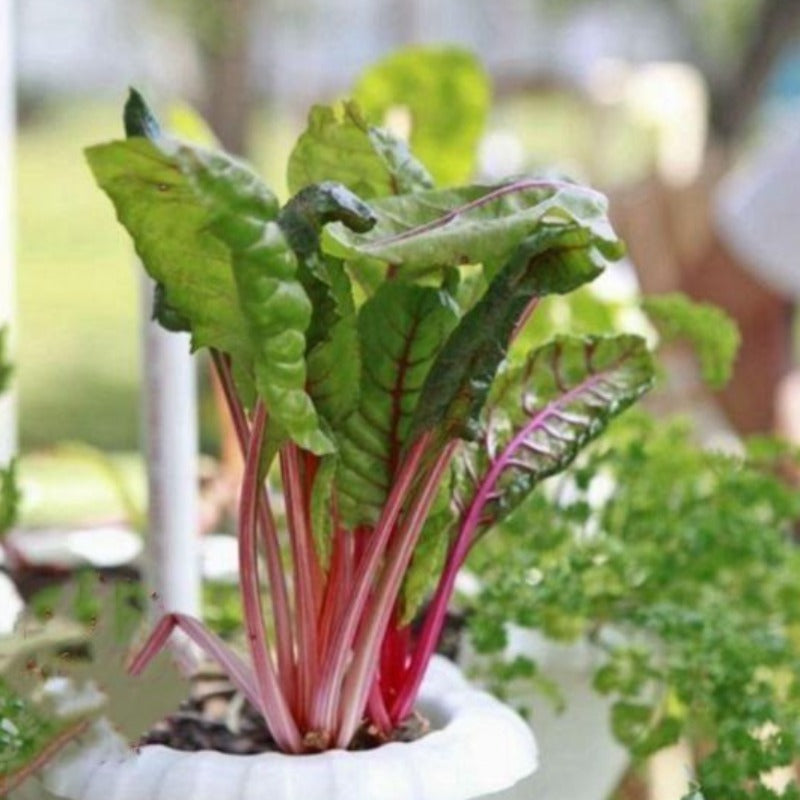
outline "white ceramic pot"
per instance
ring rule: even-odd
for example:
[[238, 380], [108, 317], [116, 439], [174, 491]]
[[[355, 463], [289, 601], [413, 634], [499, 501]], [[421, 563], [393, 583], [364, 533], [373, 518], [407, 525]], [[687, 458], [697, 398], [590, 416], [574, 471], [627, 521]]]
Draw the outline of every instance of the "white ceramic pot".
[[[509, 687], [509, 704], [530, 710], [530, 723], [535, 727], [541, 765], [535, 772], [507, 792], [503, 797], [510, 800], [605, 800], [619, 784], [630, 762], [629, 754], [614, 738], [610, 728], [611, 700], [592, 689], [593, 675], [600, 663], [600, 652], [586, 641], [564, 644], [552, 641], [534, 632], [513, 627], [508, 630], [508, 656], [524, 655], [535, 660], [542, 676], [558, 684], [566, 705], [560, 712], [550, 700], [523, 681]], [[478, 663], [467, 648], [461, 663], [470, 670]]]
[[512, 797], [504, 791], [534, 771], [537, 765], [537, 747], [530, 729], [516, 713], [487, 694], [471, 687], [455, 666], [437, 656], [432, 663], [421, 690], [420, 709], [430, 720], [434, 730], [414, 743], [392, 743], [370, 751], [358, 752], [333, 751], [308, 756], [290, 756], [273, 753], [251, 756], [236, 756], [207, 751], [194, 753], [181, 752], [162, 746], [147, 746], [133, 753], [106, 722], [99, 723], [80, 746], [74, 745], [44, 771], [45, 787], [56, 796], [73, 800], [285, 800], [470, 800]]

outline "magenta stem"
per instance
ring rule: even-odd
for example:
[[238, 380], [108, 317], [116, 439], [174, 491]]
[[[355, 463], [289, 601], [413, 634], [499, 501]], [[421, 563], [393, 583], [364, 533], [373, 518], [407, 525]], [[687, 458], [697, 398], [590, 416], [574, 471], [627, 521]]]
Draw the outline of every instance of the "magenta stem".
[[373, 682], [369, 695], [368, 704], [368, 712], [371, 720], [381, 733], [387, 736], [392, 732], [393, 725], [381, 691], [379, 676], [376, 675]]
[[442, 476], [447, 468], [457, 443], [453, 441], [444, 447], [425, 479], [416, 501], [403, 520], [397, 535], [393, 540], [385, 561], [385, 568], [377, 587], [368, 618], [359, 631], [354, 650], [353, 662], [348, 672], [343, 692], [342, 705], [342, 719], [336, 741], [340, 747], [347, 747], [355, 733], [362, 718], [370, 689], [378, 668], [380, 648], [407, 570], [421, 531], [437, 492]]
[[251, 435], [247, 450], [240, 503], [239, 520], [239, 566], [245, 630], [262, 700], [261, 709], [270, 731], [279, 747], [285, 752], [300, 753], [303, 749], [303, 742], [286, 698], [282, 691], [274, 668], [268, 643], [260, 591], [256, 536], [257, 512], [261, 491], [259, 476], [261, 455], [266, 425], [266, 411], [263, 402], [259, 401], [254, 412]]
[[343, 614], [334, 630], [331, 646], [326, 654], [320, 673], [320, 685], [314, 697], [310, 722], [313, 729], [326, 735], [332, 734], [336, 724], [336, 711], [342, 687], [342, 681], [355, 636], [364, 613], [369, 594], [384, 552], [431, 435], [426, 433], [413, 445], [399, 470], [375, 529], [370, 536], [363, 556], [359, 562], [354, 584], [348, 598]]
[[442, 631], [449, 602], [454, 590], [457, 574], [466, 559], [473, 541], [473, 534], [480, 525], [485, 506], [488, 501], [498, 479], [521, 444], [562, 405], [569, 402], [601, 379], [595, 374], [554, 401], [548, 404], [521, 429], [493, 462], [470, 505], [455, 541], [449, 553], [446, 564], [424, 622], [416, 647], [405, 685], [392, 706], [391, 711], [392, 718], [397, 722], [406, 718], [411, 712], [423, 678]]
[[255, 677], [252, 671], [220, 638], [210, 631], [198, 620], [188, 615], [173, 612], [163, 616], [156, 625], [143, 646], [129, 664], [128, 671], [132, 676], [138, 676], [163, 648], [176, 628], [180, 629], [204, 652], [219, 663], [225, 670], [234, 685], [255, 707], [260, 708], [261, 702]]
[[[293, 628], [286, 581], [277, 530], [267, 490], [264, 486], [258, 509], [258, 523], [265, 555], [271, 603], [275, 627], [279, 673], [282, 686], [287, 698], [295, 698], [295, 670], [293, 652]], [[247, 443], [250, 436], [250, 427], [235, 388], [228, 356], [212, 349], [212, 357], [220, 381], [242, 454], [246, 458]]]
[[290, 537], [294, 569], [295, 606], [297, 610], [298, 676], [298, 711], [301, 722], [307, 721], [318, 672], [317, 604], [315, 600], [315, 587], [318, 571], [303, 498], [303, 488], [300, 475], [298, 448], [292, 443], [288, 443], [281, 449], [280, 460], [288, 526]]

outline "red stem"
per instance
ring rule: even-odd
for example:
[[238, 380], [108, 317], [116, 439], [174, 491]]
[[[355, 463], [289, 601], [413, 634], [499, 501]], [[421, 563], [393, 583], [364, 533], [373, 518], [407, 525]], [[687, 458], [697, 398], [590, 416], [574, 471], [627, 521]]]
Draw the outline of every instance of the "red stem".
[[347, 534], [336, 521], [334, 530], [332, 551], [329, 573], [322, 605], [318, 619], [319, 643], [319, 652], [324, 656], [330, 645], [334, 621], [340, 612], [344, 588], [349, 585], [348, 570]]
[[396, 611], [382, 644], [380, 660], [381, 668], [381, 687], [385, 701], [391, 705], [404, 686], [406, 677], [410, 662], [411, 629], [410, 625], [398, 626], [399, 615]]
[[294, 568], [295, 606], [297, 610], [298, 648], [298, 707], [301, 724], [307, 723], [314, 688], [317, 681], [319, 655], [317, 629], [317, 592], [321, 593], [321, 570], [317, 561], [307, 517], [301, 480], [298, 448], [290, 442], [282, 448], [280, 455], [282, 478]]
[[258, 709], [262, 706], [259, 689], [253, 673], [249, 666], [217, 636], [206, 628], [200, 621], [188, 615], [173, 612], [164, 615], [154, 628], [144, 644], [129, 664], [128, 671], [132, 676], [138, 676], [163, 648], [176, 628], [181, 630], [204, 652], [219, 663], [225, 670], [234, 686]]
[[259, 401], [254, 412], [252, 430], [246, 457], [240, 503], [239, 528], [239, 567], [245, 627], [249, 646], [263, 703], [263, 713], [275, 741], [284, 752], [300, 753], [303, 749], [303, 742], [286, 698], [283, 693], [274, 668], [267, 640], [259, 581], [256, 528], [259, 500], [262, 493], [259, 477], [261, 456], [266, 425], [266, 411], [263, 402]]
[[448, 555], [446, 565], [427, 613], [416, 648], [406, 684], [391, 709], [392, 718], [397, 722], [403, 720], [411, 713], [418, 691], [444, 625], [448, 604], [454, 590], [457, 574], [466, 559], [473, 541], [473, 534], [481, 523], [484, 509], [498, 480], [509, 460], [531, 433], [551, 416], [560, 404], [568, 402], [601, 378], [595, 375], [574, 387], [556, 400], [546, 405], [515, 435], [502, 452], [493, 462], [468, 509], [455, 541]]
[[310, 722], [314, 730], [328, 734], [333, 732], [336, 720], [336, 711], [342, 688], [342, 681], [354, 639], [363, 616], [369, 594], [383, 554], [414, 478], [415, 474], [431, 435], [426, 433], [412, 446], [397, 475], [377, 525], [358, 564], [356, 581], [350, 593], [343, 613], [339, 618], [332, 640], [332, 646], [326, 654], [320, 675], [320, 685], [315, 695]]
[[[270, 595], [275, 627], [279, 673], [282, 687], [287, 697], [291, 699], [295, 697], [295, 670], [293, 654], [293, 629], [285, 575], [283, 567], [277, 530], [267, 489], [264, 487], [258, 509], [258, 523], [266, 559]], [[243, 408], [236, 392], [232, 376], [229, 357], [212, 348], [212, 357], [234, 426], [243, 457], [246, 457], [247, 445], [250, 435], [250, 427]]]
[[371, 720], [381, 733], [387, 736], [391, 733], [393, 726], [387, 707], [382, 694], [379, 676], [376, 675], [369, 695], [368, 704], [368, 712]]
[[441, 478], [448, 466], [457, 442], [453, 441], [444, 447], [424, 481], [415, 502], [404, 518], [397, 535], [393, 540], [385, 561], [386, 566], [377, 587], [368, 617], [358, 634], [358, 640], [355, 644], [353, 662], [348, 672], [343, 691], [342, 708], [342, 719], [337, 738], [338, 747], [347, 747], [356, 731], [362, 717], [377, 667], [379, 651], [409, 564], [421, 530], [437, 492]]

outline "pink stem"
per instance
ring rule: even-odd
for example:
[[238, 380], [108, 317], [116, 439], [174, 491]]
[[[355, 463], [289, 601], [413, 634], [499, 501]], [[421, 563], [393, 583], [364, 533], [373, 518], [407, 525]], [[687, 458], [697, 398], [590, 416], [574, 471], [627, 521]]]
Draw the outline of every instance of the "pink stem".
[[347, 561], [348, 557], [346, 535], [345, 531], [336, 522], [333, 539], [333, 549], [327, 583], [318, 622], [319, 638], [319, 652], [324, 655], [329, 647], [334, 621], [340, 612], [343, 590], [350, 583], [347, 576], [348, 566]]
[[273, 665], [266, 634], [259, 582], [256, 529], [257, 511], [261, 490], [259, 483], [259, 469], [266, 424], [266, 412], [263, 402], [259, 400], [254, 413], [252, 430], [245, 463], [245, 468], [240, 503], [239, 526], [239, 568], [246, 634], [263, 700], [262, 707], [264, 717], [277, 744], [285, 752], [303, 752], [303, 742], [287, 701], [282, 691]]
[[387, 735], [391, 733], [393, 726], [390, 716], [382, 695], [379, 678], [376, 674], [369, 694], [368, 703], [368, 713], [373, 723], [379, 730], [382, 734]]
[[448, 556], [446, 565], [427, 613], [416, 647], [406, 683], [391, 709], [392, 718], [397, 722], [406, 718], [411, 712], [424, 675], [437, 644], [444, 623], [449, 602], [454, 590], [457, 574], [466, 559], [473, 541], [473, 534], [481, 523], [484, 507], [489, 500], [498, 479], [508, 464], [509, 460], [533, 431], [542, 424], [562, 405], [568, 402], [600, 380], [600, 376], [592, 376], [543, 408], [519, 431], [495, 460], [483, 480], [469, 508]]
[[262, 706], [255, 678], [251, 670], [220, 638], [210, 631], [198, 620], [188, 615], [177, 613], [168, 613], [161, 618], [142, 647], [129, 664], [127, 672], [137, 677], [163, 648], [175, 629], [179, 628], [207, 654], [222, 666], [238, 690], [258, 709]]
[[350, 593], [343, 615], [335, 629], [331, 647], [326, 654], [320, 675], [321, 684], [315, 695], [310, 722], [314, 729], [323, 733], [332, 733], [335, 725], [337, 705], [341, 691], [341, 685], [351, 648], [361, 620], [371, 587], [385, 549], [431, 435], [425, 433], [412, 447], [398, 472], [375, 530], [369, 538], [363, 557], [359, 561], [355, 583]]
[[[258, 508], [258, 522], [266, 559], [269, 587], [275, 626], [279, 672], [282, 687], [288, 698], [293, 698], [295, 694], [294, 680], [293, 633], [287, 587], [276, 526], [267, 490], [265, 486]], [[212, 356], [234, 426], [243, 457], [246, 457], [247, 443], [250, 436], [249, 424], [235, 390], [228, 357], [213, 349]]]
[[294, 566], [295, 605], [297, 610], [298, 646], [298, 705], [301, 720], [306, 721], [318, 672], [317, 605], [314, 594], [318, 568], [304, 506], [297, 447], [291, 442], [282, 448], [280, 455], [282, 476]]
[[453, 441], [444, 447], [426, 478], [418, 497], [412, 508], [404, 519], [387, 555], [385, 569], [376, 591], [369, 616], [360, 631], [354, 649], [354, 658], [345, 682], [342, 704], [342, 719], [337, 738], [339, 747], [347, 747], [362, 718], [368, 695], [376, 673], [380, 648], [419, 535], [439, 487], [440, 480], [448, 466], [457, 442]]
[[513, 343], [522, 331], [534, 312], [541, 298], [536, 295], [530, 302], [518, 319], [512, 332], [509, 343]]

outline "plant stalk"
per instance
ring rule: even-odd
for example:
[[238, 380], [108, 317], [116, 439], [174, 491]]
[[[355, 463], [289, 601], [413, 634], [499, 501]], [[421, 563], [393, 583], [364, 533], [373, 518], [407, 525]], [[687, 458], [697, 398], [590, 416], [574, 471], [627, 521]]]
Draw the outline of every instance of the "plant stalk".
[[273, 664], [267, 638], [259, 583], [256, 530], [258, 505], [262, 493], [259, 476], [261, 455], [266, 425], [266, 411], [263, 402], [259, 401], [254, 412], [252, 429], [248, 447], [241, 493], [239, 523], [239, 565], [245, 629], [262, 700], [263, 715], [278, 746], [285, 752], [300, 753], [303, 749], [303, 742], [287, 701], [280, 686]]
[[299, 464], [298, 448], [292, 443], [288, 443], [281, 449], [280, 460], [288, 526], [294, 567], [294, 585], [297, 629], [298, 685], [297, 690], [299, 715], [302, 725], [307, 722], [314, 687], [317, 681], [319, 656], [317, 622], [317, 604], [315, 598], [315, 584], [319, 585], [320, 569], [318, 565], [306, 514]]
[[418, 538], [436, 495], [442, 477], [449, 463], [458, 442], [454, 441], [447, 444], [442, 450], [424, 481], [415, 502], [406, 515], [387, 555], [384, 572], [377, 587], [368, 618], [359, 632], [354, 651], [353, 662], [348, 673], [343, 692], [342, 719], [337, 738], [339, 747], [346, 747], [354, 735], [361, 720], [378, 663], [380, 648]]
[[[269, 588], [276, 635], [279, 675], [284, 692], [289, 699], [295, 698], [295, 669], [293, 653], [293, 628], [286, 581], [281, 555], [278, 535], [267, 488], [263, 487], [258, 510], [258, 520], [267, 568]], [[212, 357], [235, 429], [242, 455], [246, 458], [247, 445], [250, 435], [250, 427], [243, 408], [236, 392], [228, 357], [212, 348]]]
[[336, 723], [336, 712], [348, 659], [381, 560], [425, 450], [432, 434], [424, 434], [411, 448], [398, 472], [376, 527], [369, 539], [364, 554], [358, 561], [356, 581], [350, 593], [343, 613], [334, 629], [331, 647], [326, 654], [320, 673], [320, 686], [315, 696], [310, 721], [313, 729], [326, 734], [332, 734]]

